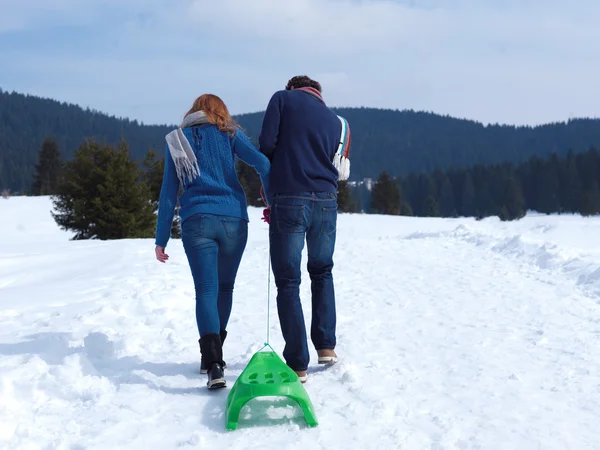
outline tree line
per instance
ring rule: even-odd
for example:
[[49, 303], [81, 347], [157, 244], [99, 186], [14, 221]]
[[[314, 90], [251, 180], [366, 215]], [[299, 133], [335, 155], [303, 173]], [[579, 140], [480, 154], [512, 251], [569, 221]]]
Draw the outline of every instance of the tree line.
[[[566, 156], [568, 149], [584, 150], [593, 145], [600, 148], [600, 119], [579, 119], [533, 127], [520, 127], [505, 125], [484, 125], [478, 122], [423, 112], [390, 110], [370, 108], [334, 108], [335, 112], [347, 118], [352, 128], [352, 182], [368, 177], [376, 178], [384, 168], [392, 175], [405, 177], [412, 173], [432, 173], [436, 169], [465, 168], [478, 164], [522, 163], [533, 156], [548, 157], [555, 151], [560, 158]], [[14, 192], [28, 193], [32, 184], [39, 148], [46, 136], [53, 136], [57, 143], [65, 160], [71, 160], [83, 139], [92, 139], [99, 143], [116, 146], [123, 140], [127, 142], [132, 158], [142, 162], [149, 148], [164, 149], [164, 135], [173, 129], [172, 125], [145, 125], [136, 121], [107, 115], [71, 104], [0, 90], [0, 191], [8, 189]], [[250, 138], [256, 139], [261, 131], [263, 112], [234, 116]]]
[[[478, 217], [498, 216], [503, 220], [520, 219], [530, 210], [546, 213], [578, 213], [584, 215], [600, 214], [600, 152], [593, 147], [584, 153], [568, 152], [564, 158], [554, 154], [547, 158], [534, 157], [519, 165], [509, 163], [475, 166], [465, 169], [436, 170], [432, 173], [409, 174], [405, 177], [393, 177], [384, 170], [370, 190], [345, 181], [339, 183], [338, 200], [340, 212], [363, 212], [381, 214], [432, 217]], [[164, 168], [164, 158], [159, 157], [150, 148], [141, 162], [131, 157], [128, 145], [124, 140], [115, 146], [84, 140], [70, 161], [63, 161], [56, 141], [46, 137], [41, 147], [31, 190], [34, 195], [51, 195], [54, 208], [53, 217], [61, 228], [75, 232], [74, 239], [101, 239], [152, 238], [155, 232], [157, 211]], [[253, 168], [238, 160], [237, 165], [238, 178], [245, 192], [249, 206], [263, 206], [260, 196], [260, 179]], [[172, 238], [180, 237], [179, 217], [177, 213], [172, 228]]]
[[430, 174], [423, 173], [393, 178], [384, 170], [374, 184], [369, 200], [364, 203], [364, 187], [352, 187], [354, 203], [350, 207], [357, 210], [362, 198], [362, 210], [370, 213], [432, 217], [483, 217], [497, 216], [504, 220], [514, 220], [523, 217], [528, 210], [543, 213], [577, 213], [585, 216], [600, 214], [600, 152], [593, 147], [584, 153], [575, 153], [571, 150], [563, 158], [554, 153], [548, 158], [533, 157], [519, 165], [508, 163], [485, 165], [475, 165], [467, 169], [436, 170]]

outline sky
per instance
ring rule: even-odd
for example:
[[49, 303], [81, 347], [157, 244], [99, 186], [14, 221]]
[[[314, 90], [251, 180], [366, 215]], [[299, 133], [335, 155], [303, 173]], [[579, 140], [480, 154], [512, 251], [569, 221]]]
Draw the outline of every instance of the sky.
[[325, 101], [331, 106], [373, 107], [427, 111], [490, 123], [533, 125], [582, 117], [600, 117], [600, 2], [593, 0], [455, 0], [169, 0], [0, 0], [0, 88], [60, 100], [150, 124], [178, 123], [198, 95], [208, 92], [221, 96], [233, 114], [264, 110], [272, 93], [283, 88], [290, 77], [305, 74], [321, 82]]

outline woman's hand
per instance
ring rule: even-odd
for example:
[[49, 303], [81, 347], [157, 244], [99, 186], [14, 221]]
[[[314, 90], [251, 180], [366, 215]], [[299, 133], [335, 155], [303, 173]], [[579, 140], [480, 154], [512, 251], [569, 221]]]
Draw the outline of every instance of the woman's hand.
[[268, 224], [270, 224], [270, 214], [271, 210], [270, 207], [263, 209], [263, 218], [262, 216], [261, 220], [267, 223]]
[[270, 206], [267, 200], [266, 195], [264, 189], [265, 188], [261, 185], [260, 193], [261, 199], [262, 199], [264, 203], [267, 208], [270, 208]]
[[169, 257], [165, 252], [165, 248], [163, 247], [157, 246], [156, 245], [155, 250], [156, 257], [159, 262], [164, 263], [169, 259]]

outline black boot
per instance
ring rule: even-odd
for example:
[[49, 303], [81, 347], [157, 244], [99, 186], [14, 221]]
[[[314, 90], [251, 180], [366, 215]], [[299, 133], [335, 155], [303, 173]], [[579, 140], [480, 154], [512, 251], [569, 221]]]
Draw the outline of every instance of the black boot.
[[225, 388], [226, 384], [223, 371], [222, 360], [222, 346], [221, 337], [215, 333], [203, 336], [200, 340], [200, 345], [202, 357], [206, 364], [208, 376], [208, 380], [207, 385], [209, 389]]
[[[208, 371], [204, 359], [205, 358], [201, 358], [200, 367], [200, 373], [203, 374], [207, 374]], [[227, 335], [227, 331], [225, 330], [221, 330], [220, 332], [221, 344], [223, 345], [225, 339]], [[221, 361], [221, 362], [223, 369], [226, 369], [226, 365], [225, 361]]]

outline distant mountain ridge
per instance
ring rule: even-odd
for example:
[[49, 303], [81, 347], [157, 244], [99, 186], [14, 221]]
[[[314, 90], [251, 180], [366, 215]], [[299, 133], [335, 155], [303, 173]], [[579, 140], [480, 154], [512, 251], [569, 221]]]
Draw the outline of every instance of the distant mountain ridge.
[[[464, 167], [479, 163], [522, 162], [533, 156], [546, 156], [554, 152], [564, 156], [570, 148], [577, 152], [587, 151], [591, 146], [600, 147], [600, 119], [578, 119], [532, 127], [504, 125], [484, 125], [478, 122], [425, 112], [391, 110], [361, 107], [357, 108], [333, 108], [348, 120], [352, 131], [351, 159], [352, 163], [351, 179], [374, 178], [384, 169], [392, 175], [403, 175], [413, 172], [430, 172], [437, 168]], [[46, 136], [55, 137], [63, 157], [68, 160], [84, 139], [90, 138], [114, 144], [124, 138], [128, 142], [133, 157], [141, 160], [150, 148], [163, 152], [165, 135], [175, 125], [144, 125], [135, 120], [119, 118], [75, 105], [44, 98], [0, 90], [0, 189], [7, 188], [16, 191], [27, 191], [30, 187], [39, 149]], [[258, 112], [234, 116], [250, 137], [256, 139], [260, 132], [263, 113]]]

